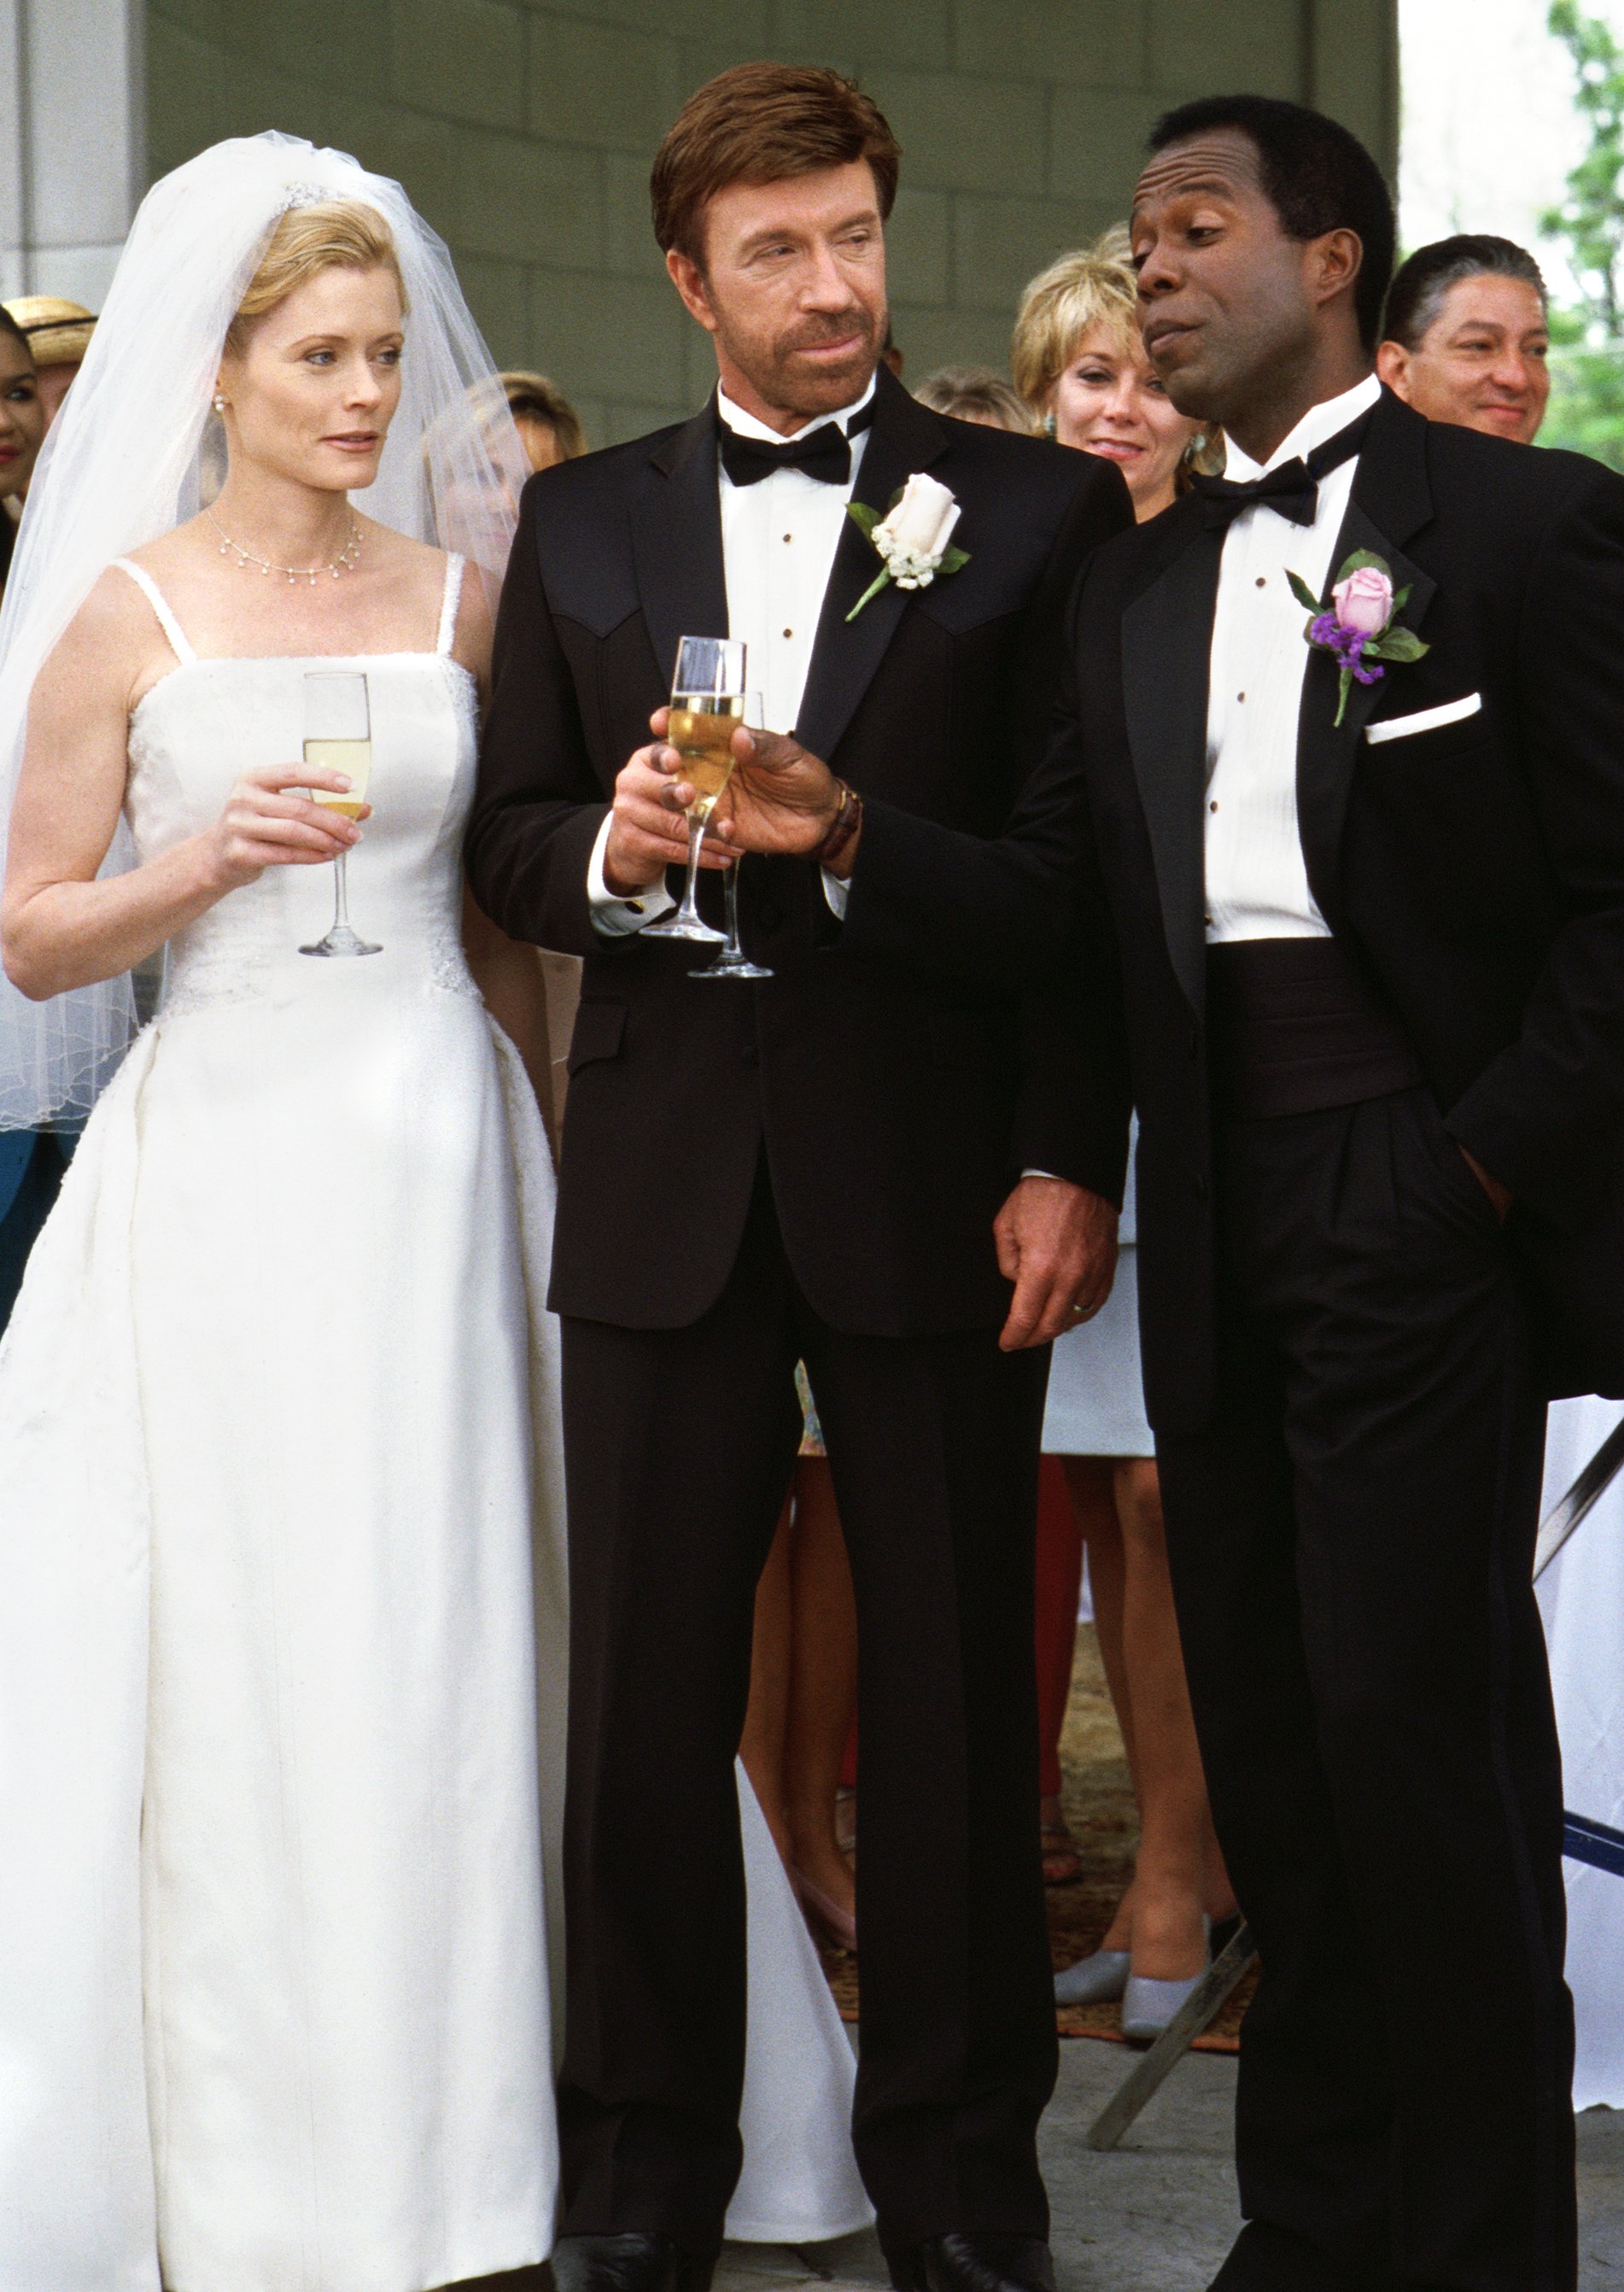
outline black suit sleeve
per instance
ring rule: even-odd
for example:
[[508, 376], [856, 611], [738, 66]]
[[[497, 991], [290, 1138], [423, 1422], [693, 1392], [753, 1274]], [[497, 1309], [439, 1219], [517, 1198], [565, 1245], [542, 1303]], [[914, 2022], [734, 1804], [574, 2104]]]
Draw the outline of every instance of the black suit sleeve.
[[1475, 1080], [1448, 1116], [1450, 1131], [1517, 1196], [1567, 1230], [1583, 1224], [1624, 1158], [1624, 480], [1597, 468], [1564, 498], [1535, 555], [1522, 617], [1517, 669], [1525, 750], [1547, 854], [1569, 910], [1526, 1006], [1521, 1035]]
[[[1036, 1170], [1111, 1194], [1111, 1158], [1091, 1141], [1091, 1111], [1096, 1091], [1097, 1056], [1090, 1026], [1089, 998], [1102, 989], [1100, 949], [1080, 928], [1071, 932], [1052, 972], [1025, 990], [1020, 1005], [1021, 1083], [1011, 1142], [1014, 1171]], [[1082, 568], [1100, 543], [1133, 521], [1127, 489], [1112, 466], [1080, 456], [1079, 484], [1028, 611], [1015, 683], [1020, 703], [1011, 730], [1024, 750], [1018, 779], [1027, 786], [1041, 763], [1062, 682], [1071, 606]]]
[[[1046, 747], [1000, 838], [982, 839], [882, 803], [866, 803], [862, 843], [852, 883], [841, 945], [852, 952], [984, 987], [990, 981], [1023, 995], [1022, 1026], [1029, 1035], [1062, 1025], [1071, 1055], [1039, 1065], [1028, 1056], [1017, 1124], [1018, 1163], [1071, 1179], [1119, 1203], [1126, 1165], [1129, 1094], [1117, 948], [1094, 838], [1083, 771], [1078, 682], [1079, 654], [1101, 658], [1096, 640], [1081, 637], [1092, 583], [1086, 567], [1058, 642], [1061, 678]], [[1079, 512], [1097, 518], [1094, 544], [1109, 537], [1127, 520], [1126, 494], [1119, 487], [1079, 499]]]
[[1020, 991], [1053, 977], [1081, 927], [1092, 842], [1079, 722], [1079, 656], [1092, 582], [1085, 570], [1062, 642], [1059, 690], [1044, 752], [1000, 837], [983, 839], [876, 799], [865, 801], [862, 840], [852, 879], [841, 944], [851, 952], [903, 964], [941, 976]]
[[492, 688], [465, 849], [467, 876], [478, 905], [511, 936], [578, 955], [602, 952], [609, 943], [594, 930], [586, 885], [592, 847], [609, 806], [591, 763], [570, 670], [541, 578], [536, 496], [545, 474], [526, 486], [495, 631]]

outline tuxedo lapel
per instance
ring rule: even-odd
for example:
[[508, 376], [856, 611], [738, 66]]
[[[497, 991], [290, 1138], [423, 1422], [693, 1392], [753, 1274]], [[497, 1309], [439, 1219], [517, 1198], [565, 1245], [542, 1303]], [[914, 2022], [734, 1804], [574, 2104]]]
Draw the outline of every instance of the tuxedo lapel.
[[650, 458], [650, 480], [632, 516], [633, 553], [640, 602], [663, 680], [668, 684], [675, 669], [679, 638], [684, 634], [722, 636], [729, 633], [729, 619], [722, 539], [714, 402], [658, 447]]
[[1205, 962], [1203, 798], [1206, 787], [1209, 665], [1223, 535], [1198, 526], [1179, 553], [1126, 610], [1122, 621], [1123, 694], [1131, 756], [1152, 851], [1164, 928], [1176, 975], [1196, 1014], [1203, 1009]]
[[[853, 520], [846, 519], [826, 591], [796, 732], [798, 740], [814, 754], [829, 760], [869, 685], [906, 607], [908, 593], [891, 583], [868, 602], [853, 622], [845, 618], [882, 568], [878, 554]], [[927, 467], [946, 452], [950, 438], [944, 423], [916, 401], [883, 367], [877, 376], [876, 416], [860, 465], [853, 499], [884, 512], [909, 475]]]
[[[1340, 673], [1329, 655], [1313, 650], [1304, 680], [1297, 741], [1297, 797], [1299, 831], [1309, 884], [1316, 902], [1334, 930], [1340, 924], [1339, 853], [1349, 795], [1364, 730], [1391, 675], [1403, 676], [1402, 665], [1386, 665], [1383, 677], [1371, 683], [1352, 682], [1340, 726], [1336, 724]], [[1408, 587], [1410, 593], [1397, 617], [1402, 625], [1418, 632], [1436, 584], [1404, 554], [1402, 545], [1428, 521], [1433, 512], [1426, 469], [1424, 422], [1395, 399], [1383, 396], [1361, 456], [1350, 503], [1331, 557], [1333, 579], [1350, 553], [1364, 551], [1382, 558], [1390, 569], [1395, 593]]]

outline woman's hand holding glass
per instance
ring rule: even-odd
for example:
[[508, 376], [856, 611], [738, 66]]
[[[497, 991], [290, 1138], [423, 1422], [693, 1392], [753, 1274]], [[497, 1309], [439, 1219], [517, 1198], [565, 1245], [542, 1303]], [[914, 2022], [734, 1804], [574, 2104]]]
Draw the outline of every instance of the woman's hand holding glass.
[[360, 838], [359, 820], [369, 816], [370, 806], [361, 806], [355, 823], [327, 806], [315, 803], [307, 792], [317, 787], [340, 797], [349, 791], [348, 778], [302, 763], [252, 769], [238, 779], [217, 821], [206, 834], [211, 872], [222, 893], [253, 884], [269, 867], [314, 866], [335, 862]]

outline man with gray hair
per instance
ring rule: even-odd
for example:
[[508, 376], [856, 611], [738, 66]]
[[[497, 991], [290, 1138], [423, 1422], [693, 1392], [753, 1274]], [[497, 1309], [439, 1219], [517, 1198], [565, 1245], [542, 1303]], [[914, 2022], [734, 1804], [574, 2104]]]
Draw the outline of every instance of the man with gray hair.
[[1384, 384], [1427, 419], [1465, 426], [1524, 444], [1532, 442], [1543, 420], [1549, 391], [1547, 304], [1545, 283], [1533, 254], [1509, 239], [1485, 234], [1459, 234], [1424, 246], [1410, 256], [1394, 276], [1386, 303], [1376, 369]]

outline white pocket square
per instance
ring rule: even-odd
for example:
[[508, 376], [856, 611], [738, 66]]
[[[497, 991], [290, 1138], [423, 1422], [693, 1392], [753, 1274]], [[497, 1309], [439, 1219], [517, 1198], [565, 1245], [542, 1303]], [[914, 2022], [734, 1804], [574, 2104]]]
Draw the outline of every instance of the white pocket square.
[[1467, 719], [1483, 709], [1482, 693], [1474, 693], [1460, 699], [1402, 716], [1387, 719], [1366, 725], [1364, 738], [1371, 745], [1410, 737]]

